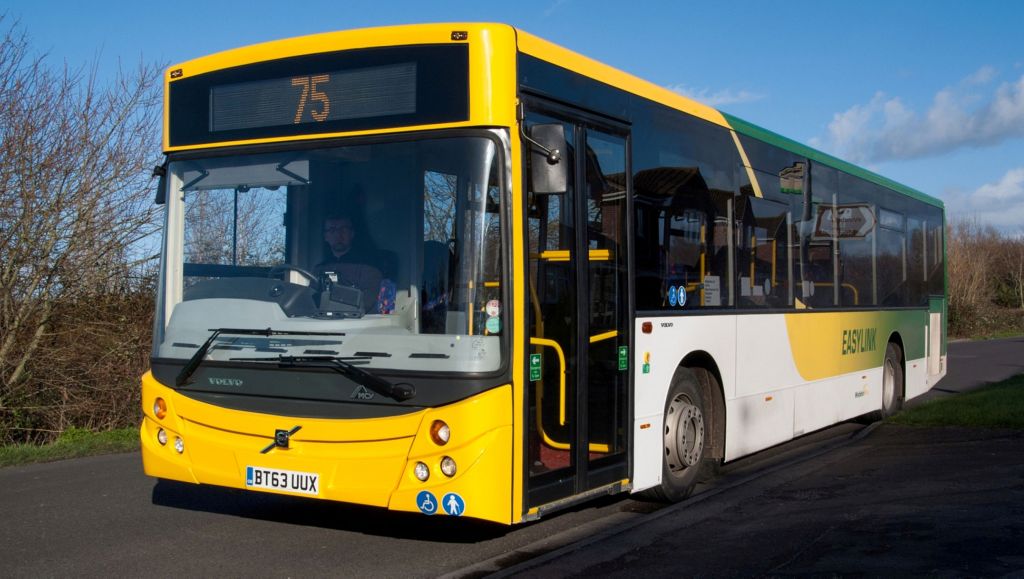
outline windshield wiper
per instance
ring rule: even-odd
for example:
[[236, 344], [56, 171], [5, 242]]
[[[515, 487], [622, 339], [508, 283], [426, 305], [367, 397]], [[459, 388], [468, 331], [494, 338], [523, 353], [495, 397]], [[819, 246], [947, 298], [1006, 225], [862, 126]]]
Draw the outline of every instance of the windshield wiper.
[[175, 379], [176, 386], [181, 387], [188, 383], [189, 379], [202, 362], [216, 338], [222, 334], [251, 335], [262, 336], [289, 335], [344, 336], [344, 333], [315, 332], [303, 331], [286, 331], [274, 330], [269, 327], [265, 329], [250, 329], [228, 328], [209, 329], [212, 333], [187, 362]]
[[325, 367], [333, 369], [359, 384], [379, 394], [400, 402], [413, 398], [416, 394], [415, 387], [407, 383], [393, 383], [355, 365], [347, 360], [360, 358], [346, 358], [334, 356], [302, 356], [282, 355], [277, 357], [263, 358], [231, 358], [232, 361], [267, 362], [276, 362], [283, 366], [302, 366]]

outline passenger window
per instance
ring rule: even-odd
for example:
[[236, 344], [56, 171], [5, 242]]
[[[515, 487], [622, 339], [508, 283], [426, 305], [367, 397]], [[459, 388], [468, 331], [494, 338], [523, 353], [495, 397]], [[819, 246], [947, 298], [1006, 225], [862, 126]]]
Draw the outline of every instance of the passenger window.
[[818, 163], [811, 163], [811, 180], [810, 191], [805, 195], [805, 199], [797, 228], [799, 232], [799, 246], [796, 257], [796, 273], [798, 273], [798, 307], [830, 307], [838, 303], [839, 290], [835, 283], [835, 264], [833, 258], [834, 237], [832, 216], [836, 198], [836, 170]]
[[701, 120], [667, 115], [656, 115], [652, 123], [636, 127], [634, 143], [634, 196], [636, 251], [636, 297], [638, 309], [685, 311], [696, 309], [721, 308], [734, 306], [733, 265], [734, 233], [731, 220], [736, 185], [735, 168], [739, 161], [735, 145], [728, 131]]
[[755, 197], [751, 187], [741, 187], [742, 196], [737, 204], [737, 226], [740, 236], [737, 253], [737, 272], [739, 303], [740, 307], [760, 307], [781, 308], [793, 305], [792, 279], [790, 274], [792, 261], [791, 246], [792, 219], [788, 194], [782, 194], [780, 176], [755, 172], [763, 197]]

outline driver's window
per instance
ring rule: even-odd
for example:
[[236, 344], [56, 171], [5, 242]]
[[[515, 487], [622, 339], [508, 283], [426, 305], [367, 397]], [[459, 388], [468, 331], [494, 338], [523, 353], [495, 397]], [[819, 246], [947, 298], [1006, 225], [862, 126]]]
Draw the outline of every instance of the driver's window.
[[186, 287], [202, 279], [225, 277], [265, 276], [271, 267], [285, 262], [285, 231], [282, 226], [286, 204], [285, 187], [274, 190], [263, 188], [217, 189], [189, 191], [185, 195], [185, 223], [184, 255]]

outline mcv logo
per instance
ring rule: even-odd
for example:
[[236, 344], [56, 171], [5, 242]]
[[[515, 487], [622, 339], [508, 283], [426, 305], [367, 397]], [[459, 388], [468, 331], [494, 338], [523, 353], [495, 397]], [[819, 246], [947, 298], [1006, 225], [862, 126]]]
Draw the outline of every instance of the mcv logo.
[[366, 401], [374, 399], [374, 393], [369, 390], [364, 386], [360, 385], [353, 391], [350, 397], [352, 399], [362, 400]]
[[209, 377], [208, 380], [210, 384], [218, 386], [241, 386], [245, 383], [241, 379], [225, 378]]

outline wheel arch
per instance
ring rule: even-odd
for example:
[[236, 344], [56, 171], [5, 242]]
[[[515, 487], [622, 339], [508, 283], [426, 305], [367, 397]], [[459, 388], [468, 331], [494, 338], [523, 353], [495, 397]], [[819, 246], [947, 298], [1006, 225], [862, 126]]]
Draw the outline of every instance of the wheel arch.
[[700, 350], [691, 352], [684, 357], [678, 367], [690, 369], [696, 375], [702, 398], [710, 403], [711, 416], [709, 422], [708, 430], [711, 434], [711, 444], [707, 450], [709, 459], [724, 459], [726, 412], [722, 376], [716, 361], [708, 352]]

